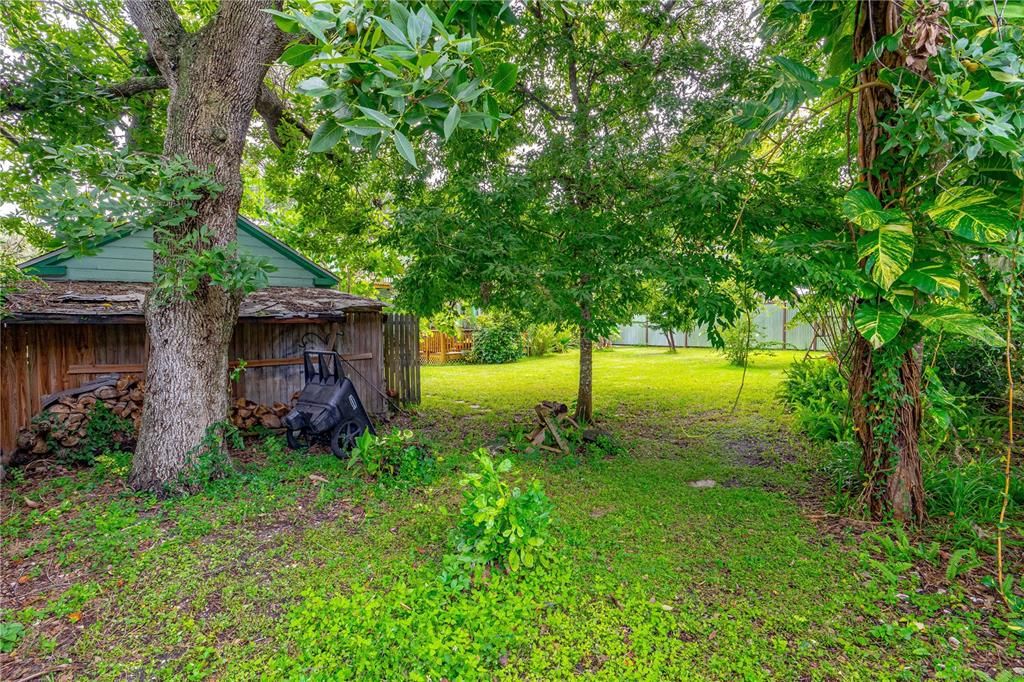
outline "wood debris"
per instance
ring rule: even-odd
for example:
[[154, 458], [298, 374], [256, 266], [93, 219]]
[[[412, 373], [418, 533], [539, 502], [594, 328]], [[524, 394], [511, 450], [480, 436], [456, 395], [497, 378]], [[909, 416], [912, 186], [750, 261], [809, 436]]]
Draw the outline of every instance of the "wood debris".
[[[568, 408], [565, 404], [549, 401], [543, 401], [535, 406], [535, 411], [538, 417], [539, 422], [535, 429], [529, 434], [528, 439], [533, 445], [545, 450], [553, 452], [570, 453], [570, 448], [562, 433], [562, 429], [568, 426], [579, 428], [578, 424], [568, 413]], [[545, 444], [548, 435], [557, 447], [552, 447]]]

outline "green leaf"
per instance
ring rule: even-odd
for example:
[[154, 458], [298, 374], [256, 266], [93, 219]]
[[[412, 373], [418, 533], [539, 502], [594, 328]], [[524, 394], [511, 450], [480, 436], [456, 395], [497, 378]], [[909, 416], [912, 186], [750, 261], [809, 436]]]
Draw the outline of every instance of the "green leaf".
[[882, 218], [879, 226], [860, 237], [857, 242], [858, 258], [867, 260], [872, 280], [886, 290], [904, 273], [912, 262], [915, 245], [915, 239], [910, 221], [900, 211], [881, 211], [876, 214]]
[[311, 152], [318, 153], [327, 151], [334, 147], [343, 137], [345, 130], [337, 121], [330, 119], [319, 126], [311, 138], [309, 148]]
[[954, 306], [934, 304], [928, 304], [910, 316], [910, 317], [932, 332], [968, 336], [991, 346], [998, 347], [1005, 347], [1005, 339], [987, 325], [984, 319], [972, 313]]
[[494, 90], [504, 93], [510, 91], [515, 84], [518, 72], [518, 68], [515, 64], [507, 63], [502, 63], [497, 69], [492, 80], [492, 86]]
[[378, 110], [367, 107], [357, 105], [358, 108], [368, 117], [379, 123], [386, 128], [394, 128], [395, 124], [391, 118], [386, 114]]
[[412, 166], [418, 169], [414, 151], [407, 137], [400, 130], [393, 130], [393, 137], [396, 148], [403, 158]]
[[452, 105], [444, 121], [444, 135], [446, 140], [448, 140], [458, 125], [461, 115], [461, 109], [457, 103]]
[[899, 281], [907, 284], [926, 294], [932, 295], [953, 297], [960, 294], [960, 281], [950, 263], [913, 263], [901, 277]]
[[298, 43], [292, 45], [283, 52], [279, 60], [294, 67], [302, 66], [310, 61], [320, 48], [318, 45]]
[[412, 47], [404, 32], [393, 23], [384, 18], [375, 16], [374, 18], [387, 36], [394, 42], [402, 44], [411, 49]]
[[843, 215], [851, 222], [865, 229], [875, 229], [881, 225], [880, 215], [882, 207], [877, 197], [863, 189], [853, 189], [845, 195], [842, 206]]
[[925, 207], [925, 213], [940, 227], [970, 241], [978, 243], [997, 243], [1003, 241], [1015, 222], [1012, 215], [990, 191], [976, 187], [956, 187], [943, 192], [929, 205]]
[[508, 565], [509, 569], [513, 572], [517, 572], [520, 567], [520, 558], [517, 550], [514, 548], [509, 552], [508, 559]]
[[299, 24], [295, 17], [290, 14], [275, 10], [265, 9], [264, 12], [271, 14], [276, 25], [283, 33], [299, 33]]
[[888, 303], [877, 304], [872, 302], [864, 302], [859, 305], [854, 316], [854, 322], [857, 329], [863, 337], [871, 343], [874, 348], [879, 348], [891, 341], [897, 336], [903, 325], [905, 319]]

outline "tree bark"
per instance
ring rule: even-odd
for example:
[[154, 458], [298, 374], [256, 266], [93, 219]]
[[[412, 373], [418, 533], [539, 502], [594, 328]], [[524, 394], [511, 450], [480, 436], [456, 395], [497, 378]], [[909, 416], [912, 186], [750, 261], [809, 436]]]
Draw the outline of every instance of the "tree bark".
[[669, 353], [676, 353], [676, 345], [674, 339], [674, 330], [668, 329], [664, 331], [669, 348]]
[[[889, 515], [902, 522], [920, 523], [925, 519], [924, 495], [919, 445], [922, 406], [921, 401], [922, 358], [919, 344], [900, 355], [898, 371], [885, 375], [881, 351], [877, 351], [858, 333], [851, 354], [849, 389], [854, 423], [862, 450], [862, 463], [865, 479], [863, 492], [873, 519], [879, 520]], [[865, 87], [859, 91], [857, 113], [858, 137], [858, 159], [862, 182], [884, 205], [899, 193], [900, 179], [875, 165], [886, 139], [886, 131], [882, 124], [899, 106], [891, 88], [865, 85], [877, 81], [880, 69], [900, 65], [900, 53], [887, 51], [858, 75], [858, 82]], [[856, 60], [864, 59], [877, 40], [898, 31], [901, 9], [897, 0], [875, 0], [858, 4], [853, 48]]]
[[[263, 8], [279, 8], [280, 0], [224, 0], [210, 23], [194, 33], [185, 32], [168, 0], [142, 0], [127, 4], [131, 18], [145, 38], [170, 92], [167, 132], [163, 151], [166, 157], [183, 156], [200, 169], [207, 169], [224, 190], [196, 202], [197, 215], [166, 235], [155, 236], [174, 253], [181, 251], [181, 239], [206, 227], [210, 236], [203, 248], [226, 245], [236, 240], [236, 219], [242, 195], [241, 158], [250, 122], [269, 65], [276, 59], [287, 42]], [[149, 295], [144, 308], [151, 348], [147, 368], [147, 394], [130, 483], [135, 488], [163, 492], [180, 486], [181, 477], [204, 446], [204, 438], [228, 413], [228, 346], [238, 313], [242, 293], [223, 289], [208, 282], [201, 283], [194, 297], [166, 300]]]
[[576, 408], [574, 418], [580, 424], [590, 423], [593, 418], [593, 344], [586, 327], [581, 325], [580, 332], [580, 354], [579, 381]]

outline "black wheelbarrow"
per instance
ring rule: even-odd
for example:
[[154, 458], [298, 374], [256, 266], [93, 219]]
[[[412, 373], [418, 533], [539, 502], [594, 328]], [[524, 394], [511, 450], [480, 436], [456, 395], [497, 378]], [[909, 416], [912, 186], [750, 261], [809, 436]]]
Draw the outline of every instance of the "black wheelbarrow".
[[329, 351], [304, 351], [303, 357], [305, 384], [294, 407], [283, 419], [288, 444], [292, 449], [307, 448], [315, 444], [326, 444], [337, 457], [346, 458], [355, 444], [355, 439], [367, 430], [374, 435], [373, 427], [352, 382], [345, 374], [342, 368], [342, 360], [338, 353]]

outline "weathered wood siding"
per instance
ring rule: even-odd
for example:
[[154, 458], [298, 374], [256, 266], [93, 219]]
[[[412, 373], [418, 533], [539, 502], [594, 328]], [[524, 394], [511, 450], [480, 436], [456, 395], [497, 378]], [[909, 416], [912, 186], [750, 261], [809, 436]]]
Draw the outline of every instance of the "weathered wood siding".
[[[152, 230], [145, 230], [124, 237], [104, 246], [94, 255], [73, 257], [61, 263], [66, 267], [66, 275], [48, 278], [59, 280], [137, 282], [151, 282], [153, 271], [153, 252], [145, 243], [152, 241]], [[238, 232], [238, 242], [240, 251], [266, 259], [277, 269], [269, 274], [269, 286], [310, 287], [316, 285], [312, 273], [255, 238], [241, 228]]]
[[[6, 452], [13, 449], [19, 429], [29, 424], [33, 416], [38, 413], [44, 396], [81, 385], [101, 374], [116, 372], [143, 375], [147, 355], [145, 329], [143, 324], [5, 324], [0, 331], [0, 449]], [[244, 359], [248, 365], [238, 381], [232, 385], [233, 397], [245, 397], [258, 403], [289, 402], [293, 393], [303, 386], [302, 343], [310, 350], [335, 350], [350, 358], [345, 367], [369, 413], [378, 416], [385, 412], [385, 402], [380, 392], [385, 390], [382, 315], [378, 312], [352, 312], [342, 322], [239, 322], [229, 351], [231, 360]]]
[[389, 395], [404, 404], [419, 403], [421, 399], [419, 349], [419, 319], [414, 315], [389, 313], [384, 315], [384, 363], [385, 381]]

